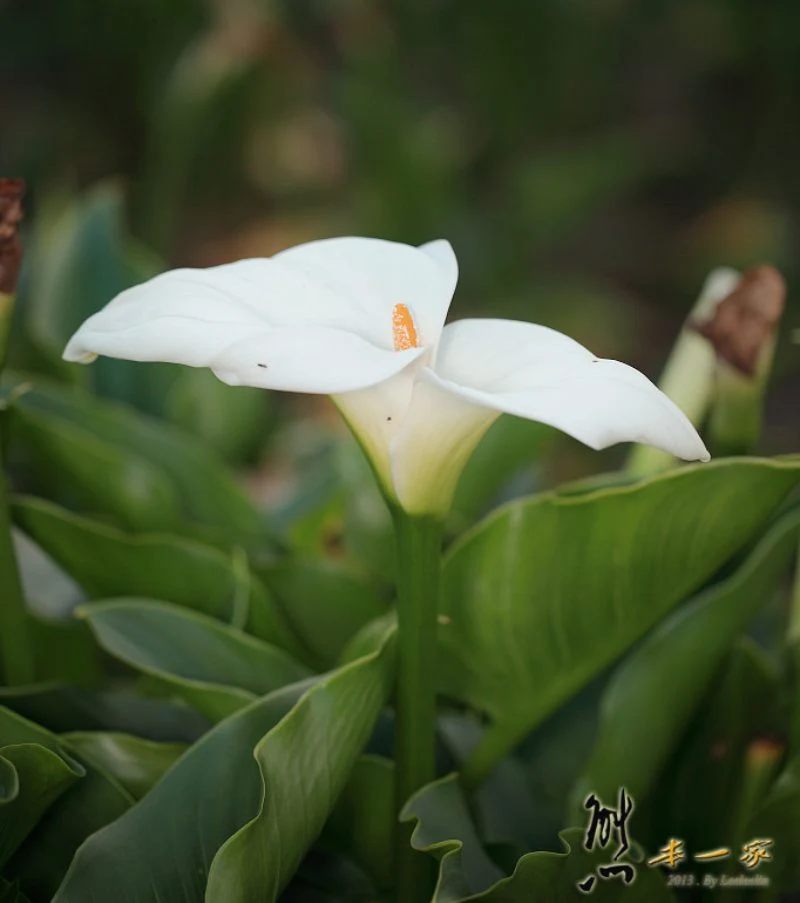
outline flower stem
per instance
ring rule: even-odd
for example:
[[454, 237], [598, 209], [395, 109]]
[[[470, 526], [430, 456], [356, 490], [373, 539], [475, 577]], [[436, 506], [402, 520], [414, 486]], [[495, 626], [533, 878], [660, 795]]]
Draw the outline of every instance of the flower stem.
[[[395, 754], [395, 803], [397, 816], [411, 795], [435, 779], [436, 645], [442, 526], [438, 519], [428, 516], [412, 516], [394, 507], [393, 514], [396, 535], [398, 639]], [[432, 860], [410, 848], [410, 826], [397, 820], [395, 831], [395, 854], [396, 896], [398, 903], [414, 903], [430, 898], [432, 875]]]

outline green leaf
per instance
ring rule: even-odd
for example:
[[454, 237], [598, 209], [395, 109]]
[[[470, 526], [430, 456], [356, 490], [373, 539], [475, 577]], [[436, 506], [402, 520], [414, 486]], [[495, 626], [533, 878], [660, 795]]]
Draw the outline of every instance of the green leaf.
[[135, 799], [141, 799], [155, 785], [186, 750], [185, 744], [155, 742], [126, 734], [97, 732], [75, 732], [63, 735], [62, 739], [84, 760], [92, 763], [114, 777]]
[[[109, 774], [87, 762], [81, 762], [87, 773], [73, 785], [66, 789], [44, 814], [33, 831], [7, 864], [3, 874], [10, 879], [17, 878], [24, 893], [34, 899], [50, 899], [61, 881], [77, 849], [88, 836], [115, 819], [129, 808], [134, 800]], [[0, 706], [0, 745], [39, 744], [55, 754], [70, 759], [79, 758], [70, 748], [68, 744], [49, 732]]]
[[310, 653], [309, 658], [320, 669], [334, 665], [350, 640], [364, 625], [387, 612], [387, 605], [367, 582], [348, 566], [328, 560], [299, 559], [276, 565], [259, 572], [265, 583], [279, 601], [293, 633]]
[[15, 521], [32, 538], [95, 599], [121, 595], [135, 595], [168, 601], [243, 627], [261, 638], [293, 651], [300, 649], [279, 608], [240, 558], [194, 540], [162, 534], [128, 534], [108, 525], [76, 515], [45, 500], [24, 497], [15, 499], [12, 508]]
[[362, 868], [381, 889], [393, 887], [392, 850], [394, 814], [394, 762], [377, 755], [364, 755], [357, 760], [350, 777], [325, 827], [322, 837], [323, 845], [344, 853]]
[[36, 342], [59, 361], [65, 343], [82, 322], [118, 293], [138, 279], [144, 279], [158, 272], [158, 263], [154, 258], [145, 263], [142, 254], [137, 255], [137, 274], [132, 273], [133, 250], [123, 235], [123, 197], [121, 187], [114, 182], [103, 182], [82, 196], [56, 206], [49, 197], [36, 220], [32, 245], [31, 287], [24, 307], [27, 327]]
[[750, 638], [742, 638], [735, 645], [665, 766], [659, 780], [638, 809], [639, 824], [646, 824], [652, 847], [661, 846], [672, 836], [684, 839], [688, 850], [712, 849], [715, 845], [736, 845], [747, 817], [752, 813], [753, 803], [748, 775], [748, 749], [754, 740], [778, 736], [784, 725], [777, 675], [773, 665], [762, 650]]
[[[411, 842], [414, 848], [435, 857], [439, 863], [439, 875], [432, 903], [465, 903], [469, 901], [485, 901], [489, 903], [529, 903], [540, 900], [549, 903], [572, 903], [583, 898], [575, 886], [598, 866], [609, 862], [618, 848], [613, 838], [605, 849], [598, 844], [591, 853], [582, 847], [582, 829], [574, 828], [560, 832], [564, 852], [533, 852], [525, 854], [518, 862], [512, 876], [506, 877], [486, 853], [470, 817], [467, 803], [460, 788], [456, 774], [437, 780], [420, 791], [405, 805], [401, 818], [416, 822]], [[597, 880], [591, 899], [614, 903], [622, 899], [647, 903], [665, 903], [673, 898], [658, 871], [637, 868], [634, 883], [625, 887], [619, 879]]]
[[487, 432], [468, 461], [457, 484], [450, 517], [456, 527], [470, 524], [479, 516], [486, 512], [501, 492], [521, 470], [532, 471], [543, 446], [555, 433], [552, 429], [540, 423], [509, 416], [498, 418]]
[[800, 861], [797, 856], [797, 841], [800, 836], [800, 758], [796, 757], [789, 761], [747, 826], [744, 839], [767, 838], [774, 841], [772, 848], [773, 861], [764, 864], [766, 871], [775, 887], [783, 892], [800, 891]]
[[182, 515], [178, 493], [167, 474], [145, 458], [109, 441], [101, 429], [92, 435], [73, 422], [17, 403], [11, 409], [11, 428], [15, 441], [21, 441], [25, 464], [42, 490], [66, 501], [68, 492], [83, 506], [117, 517], [124, 524], [132, 529], [166, 530], [180, 523]]
[[46, 811], [67, 789], [84, 775], [84, 770], [76, 763], [37, 743], [21, 743], [0, 747], [0, 772], [5, 773], [0, 778], [0, 870], [35, 826]]
[[[551, 850], [565, 824], [569, 793], [585, 765], [594, 734], [599, 690], [596, 680], [571, 699], [533, 732], [514, 753], [503, 759], [471, 795], [472, 813], [484, 842], [491, 847], [494, 858], [510, 871], [519, 857], [529, 850]], [[437, 723], [442, 741], [453, 756], [457, 767], [467, 760], [486, 729], [474, 719], [460, 714], [449, 713], [440, 716]]]
[[18, 687], [0, 687], [0, 704], [55, 733], [94, 730], [132, 733], [150, 740], [192, 742], [204, 733], [210, 726], [210, 722], [198, 713], [184, 704], [143, 697], [123, 688], [116, 688], [100, 691], [91, 691], [57, 682], [49, 682]]
[[220, 720], [262, 695], [309, 676], [308, 670], [279, 649], [205, 616], [169, 604], [139, 599], [124, 599], [82, 606], [77, 613], [86, 618], [99, 643], [108, 652], [133, 667], [165, 682], [182, 698], [212, 720]]
[[68, 623], [47, 621], [33, 616], [30, 620], [35, 651], [35, 677], [37, 682], [62, 681], [84, 686], [96, 685], [102, 680], [103, 668], [100, 652], [85, 625], [73, 621]]
[[[313, 682], [289, 686], [257, 701], [221, 723], [194, 745], [137, 806], [93, 837], [80, 850], [53, 903], [81, 903], [89, 899], [113, 899], [118, 903], [150, 903], [154, 898], [177, 903], [201, 903], [215, 896], [204, 897], [208, 872], [216, 853], [227, 839], [254, 818], [260, 825], [261, 799], [271, 809], [289, 793], [290, 811], [283, 813], [280, 847], [287, 861], [301, 857], [310, 839], [305, 831], [312, 826], [319, 831], [333, 801], [335, 786], [326, 784], [327, 779], [344, 781], [387, 695], [393, 671], [389, 646], [379, 652]], [[247, 861], [218, 898], [234, 903], [238, 882], [254, 880], [257, 872], [279, 851], [276, 846], [262, 859]], [[267, 884], [256, 883], [251, 899], [269, 900]], [[264, 784], [264, 760], [277, 769]], [[258, 754], [258, 766], [253, 757], [254, 746]]]
[[550, 493], [511, 503], [477, 526], [446, 557], [443, 570], [442, 612], [450, 621], [441, 628], [442, 690], [490, 714], [494, 721], [467, 771], [470, 779], [477, 779], [546, 716], [611, 663], [683, 599], [696, 590], [757, 532], [800, 479], [800, 459], [728, 459], [705, 465], [683, 467], [627, 487], [613, 487], [575, 496]]
[[117, 516], [123, 523], [139, 529], [168, 528], [186, 531], [186, 518], [232, 541], [257, 541], [268, 545], [266, 522], [247, 499], [215, 456], [203, 445], [181, 431], [123, 405], [95, 399], [86, 394], [43, 383], [18, 397], [13, 407], [13, 426], [28, 456], [35, 456], [37, 475], [43, 480], [56, 469], [61, 490], [67, 487], [95, 510]]
[[271, 424], [272, 394], [262, 389], [239, 386], [230, 386], [218, 379], [210, 369], [182, 367], [176, 375], [164, 397], [163, 412], [165, 418], [188, 433], [197, 436], [201, 443], [213, 450], [224, 460], [234, 462], [249, 458], [255, 454]]
[[210, 870], [206, 903], [247, 903], [255, 899], [274, 902], [295, 871], [309, 846], [317, 838], [336, 802], [390, 692], [393, 675], [392, 639], [388, 639], [377, 653], [340, 668], [315, 686], [281, 723], [255, 747], [255, 756], [261, 773], [262, 791], [260, 811], [222, 846], [215, 857]]
[[796, 550], [800, 511], [782, 516], [733, 575], [708, 589], [658, 625], [615, 674], [603, 697], [600, 733], [588, 767], [575, 793], [575, 806], [591, 791], [602, 797], [611, 797], [623, 784], [635, 799], [645, 795], [704, 696], [734, 641], [752, 619], [788, 567]]
[[34, 614], [51, 621], [70, 621], [74, 607], [85, 598], [80, 586], [61, 568], [42, 549], [20, 530], [14, 527], [12, 533], [15, 553], [19, 569], [26, 604]]

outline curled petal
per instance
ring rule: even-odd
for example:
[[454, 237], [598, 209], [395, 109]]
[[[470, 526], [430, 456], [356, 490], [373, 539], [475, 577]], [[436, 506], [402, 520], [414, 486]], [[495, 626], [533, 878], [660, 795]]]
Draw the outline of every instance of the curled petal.
[[503, 320], [464, 320], [450, 325], [443, 331], [434, 370], [424, 370], [424, 379], [474, 404], [549, 424], [597, 450], [621, 442], [628, 441], [654, 445], [686, 460], [708, 460], [709, 455], [694, 427], [680, 410], [638, 370], [616, 361], [598, 359], [576, 341], [551, 329], [533, 324]]
[[232, 384], [306, 392], [335, 393], [353, 391], [392, 377], [423, 352], [422, 348], [406, 346], [398, 352], [394, 334], [396, 309], [404, 304], [410, 334], [422, 345], [437, 342], [455, 284], [454, 258], [447, 242], [435, 242], [431, 253], [407, 245], [371, 239], [343, 238], [308, 243], [267, 259], [246, 260], [205, 270], [185, 269], [171, 271], [124, 292], [82, 325], [65, 348], [64, 359], [85, 362], [102, 355], [141, 361], [163, 361], [213, 369], [221, 379]]
[[221, 380], [231, 385], [243, 385], [269, 389], [322, 394], [350, 393], [384, 382], [397, 374], [424, 352], [423, 348], [413, 348], [398, 352], [384, 350], [349, 332], [321, 327], [271, 328], [248, 336], [225, 347], [207, 364]]
[[405, 304], [412, 313], [421, 344], [430, 347], [438, 341], [455, 287], [458, 273], [454, 254], [448, 242], [441, 240], [418, 247], [378, 239], [346, 237], [320, 240], [293, 247], [276, 255], [273, 260], [319, 285], [323, 285], [358, 311], [363, 321], [372, 324], [369, 339], [385, 347], [392, 347], [392, 312], [396, 304]]

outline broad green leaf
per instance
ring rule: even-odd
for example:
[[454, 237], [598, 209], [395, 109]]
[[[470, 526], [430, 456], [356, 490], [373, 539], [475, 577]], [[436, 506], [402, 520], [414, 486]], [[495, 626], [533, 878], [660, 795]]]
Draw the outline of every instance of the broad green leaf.
[[592, 757], [576, 792], [576, 803], [590, 791], [609, 798], [623, 784], [635, 799], [645, 795], [703, 697], [730, 647], [764, 602], [790, 564], [796, 549], [800, 512], [793, 512], [785, 516], [769, 531], [735, 573], [704, 592], [660, 623], [616, 672], [603, 698], [601, 729]]
[[14, 501], [12, 510], [15, 522], [95, 599], [121, 595], [135, 595], [168, 601], [243, 627], [261, 638], [293, 651], [300, 649], [281, 611], [259, 581], [250, 574], [245, 561], [196, 540], [161, 534], [129, 534], [97, 521], [77, 515], [41, 499], [22, 497]]
[[524, 737], [532, 728], [614, 660], [690, 593], [695, 591], [757, 532], [800, 479], [800, 459], [731, 459], [681, 468], [628, 487], [609, 488], [574, 496], [548, 493], [507, 505], [478, 525], [446, 557], [443, 570], [442, 612], [450, 620], [440, 629], [442, 690], [490, 714], [494, 722], [472, 764], [479, 773]]
[[105, 690], [92, 691], [54, 681], [19, 687], [0, 687], [0, 704], [54, 733], [64, 733], [72, 731], [109, 731], [133, 733], [146, 739], [164, 742], [192, 742], [208, 730], [210, 722], [185, 704], [144, 697], [128, 689], [117, 687]]
[[182, 514], [179, 496], [168, 475], [151, 462], [122, 445], [113, 444], [101, 429], [94, 433], [85, 432], [76, 422], [17, 403], [11, 409], [11, 431], [16, 441], [21, 441], [25, 465], [41, 488], [61, 501], [70, 493], [82, 507], [113, 515], [130, 528], [141, 530], [166, 530], [180, 523]]
[[[141, 802], [113, 824], [95, 834], [79, 852], [53, 903], [82, 903], [89, 899], [113, 899], [118, 903], [151, 903], [155, 898], [176, 903], [203, 903], [211, 860], [226, 840], [260, 813], [265, 781], [252, 752], [275, 741], [289, 756], [280, 763], [281, 772], [270, 776], [267, 792], [270, 803], [274, 794], [291, 793], [292, 809], [282, 824], [281, 847], [287, 856], [302, 855], [300, 832], [294, 828], [298, 819], [327, 817], [329, 787], [316, 783], [320, 769], [327, 775], [350, 768], [385, 698], [392, 673], [390, 649], [386, 647], [379, 652], [323, 678], [287, 687], [256, 701], [216, 726], [190, 749]], [[259, 864], [247, 862], [244, 874], [235, 876], [237, 882], [254, 876]], [[260, 886], [250, 899], [268, 899], [266, 886]], [[349, 706], [346, 719], [337, 711], [342, 704]], [[231, 895], [218, 897], [233, 902], [235, 887], [231, 882]], [[335, 715], [333, 731], [330, 720]]]
[[219, 720], [251, 702], [254, 698], [305, 678], [310, 672], [279, 649], [207, 617], [173, 605], [142, 599], [123, 599], [87, 605], [78, 610], [79, 616], [86, 618], [99, 643], [108, 652], [129, 665], [166, 683], [182, 698], [212, 720]]
[[289, 715], [254, 748], [262, 780], [261, 804], [256, 815], [225, 842], [213, 860], [208, 883], [206, 903], [249, 903], [253, 900], [275, 901], [294, 873], [311, 843], [316, 839], [346, 784], [353, 765], [368, 739], [391, 690], [393, 674], [391, 633], [378, 652], [338, 669], [311, 689]]
[[[84, 771], [78, 764], [37, 743], [21, 743], [0, 747], [0, 769], [5, 771], [6, 778], [0, 777], [0, 870], [35, 826], [43, 814], [67, 789], [84, 775]], [[10, 787], [8, 768], [13, 774], [13, 783]]]
[[114, 777], [135, 799], [140, 799], [155, 785], [186, 750], [185, 745], [174, 743], [160, 743], [125, 734], [97, 732], [76, 732], [63, 735], [62, 739], [84, 760], [92, 763]]
[[171, 527], [186, 531], [186, 518], [232, 541], [258, 542], [269, 547], [266, 523], [213, 454], [201, 443], [177, 429], [123, 405], [95, 399], [86, 394], [43, 383], [17, 398], [13, 408], [15, 434], [21, 438], [26, 454], [37, 456], [37, 474], [44, 479], [56, 467], [62, 492], [67, 486], [94, 510], [116, 515], [124, 524], [141, 529]]
[[341, 794], [322, 834], [322, 844], [345, 853], [369, 875], [378, 887], [388, 888], [393, 885], [392, 861], [393, 857], [394, 791], [394, 762], [377, 755], [364, 755], [356, 761], [348, 782]]
[[488, 510], [511, 480], [523, 470], [530, 474], [535, 466], [542, 447], [555, 434], [552, 429], [540, 423], [509, 416], [500, 418], [492, 425], [477, 447], [467, 463], [457, 485], [453, 502], [450, 520], [458, 532]]
[[[129, 808], [134, 800], [109, 774], [88, 762], [81, 762], [87, 772], [74, 785], [66, 789], [41, 817], [35, 828], [7, 864], [3, 874], [10, 879], [17, 878], [24, 893], [35, 900], [50, 899], [61, 881], [77, 849], [88, 836], [115, 819]], [[67, 743], [49, 732], [0, 706], [0, 745], [39, 744], [57, 755], [81, 760]]]
[[[562, 831], [560, 835], [565, 852], [530, 852], [520, 858], [512, 874], [507, 877], [488, 856], [471, 819], [468, 806], [459, 785], [457, 775], [453, 774], [432, 783], [417, 793], [404, 807], [402, 819], [416, 822], [411, 841], [414, 848], [435, 857], [439, 863], [438, 881], [431, 903], [466, 903], [470, 901], [493, 903], [529, 903], [540, 900], [549, 903], [574, 903], [583, 898], [576, 885], [599, 866], [610, 862], [619, 845], [613, 836], [605, 849], [598, 845], [589, 853], [582, 847], [583, 829], [575, 828]], [[665, 903], [673, 899], [659, 872], [634, 865], [636, 872], [634, 882], [626, 887], [620, 879], [597, 880], [591, 898], [614, 903], [622, 899], [645, 903]]]
[[752, 802], [745, 778], [748, 748], [755, 739], [779, 736], [783, 723], [777, 676], [771, 662], [752, 640], [742, 639], [733, 647], [711, 688], [674, 750], [659, 779], [637, 811], [637, 824], [647, 828], [649, 842], [653, 848], [662, 846], [669, 836], [683, 838], [688, 850], [712, 849], [716, 846], [736, 846], [742, 827], [742, 815], [750, 815]]
[[310, 653], [310, 659], [320, 668], [330, 667], [337, 662], [345, 646], [365, 624], [386, 613], [387, 605], [369, 584], [350, 567], [328, 560], [299, 559], [276, 565], [260, 572], [264, 582], [278, 600], [292, 632]]

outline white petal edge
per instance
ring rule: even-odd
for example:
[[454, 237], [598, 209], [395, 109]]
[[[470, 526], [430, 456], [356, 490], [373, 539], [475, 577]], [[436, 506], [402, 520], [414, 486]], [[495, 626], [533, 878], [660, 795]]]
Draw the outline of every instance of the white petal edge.
[[354, 391], [388, 380], [425, 352], [420, 348], [397, 352], [384, 350], [350, 332], [322, 327], [266, 327], [250, 324], [215, 324], [183, 318], [157, 318], [134, 328], [109, 333], [92, 331], [86, 327], [67, 350], [76, 355], [90, 353], [135, 360], [175, 362], [197, 367], [209, 367], [222, 381], [232, 385], [317, 394], [329, 394]]
[[620, 442], [638, 442], [655, 446], [686, 460], [709, 460], [709, 454], [692, 424], [679, 408], [640, 372], [620, 362], [598, 359], [577, 342], [553, 330], [530, 323], [499, 320], [464, 320], [449, 325], [443, 332], [434, 370], [424, 369], [421, 378], [476, 405], [546, 423], [598, 450]]

